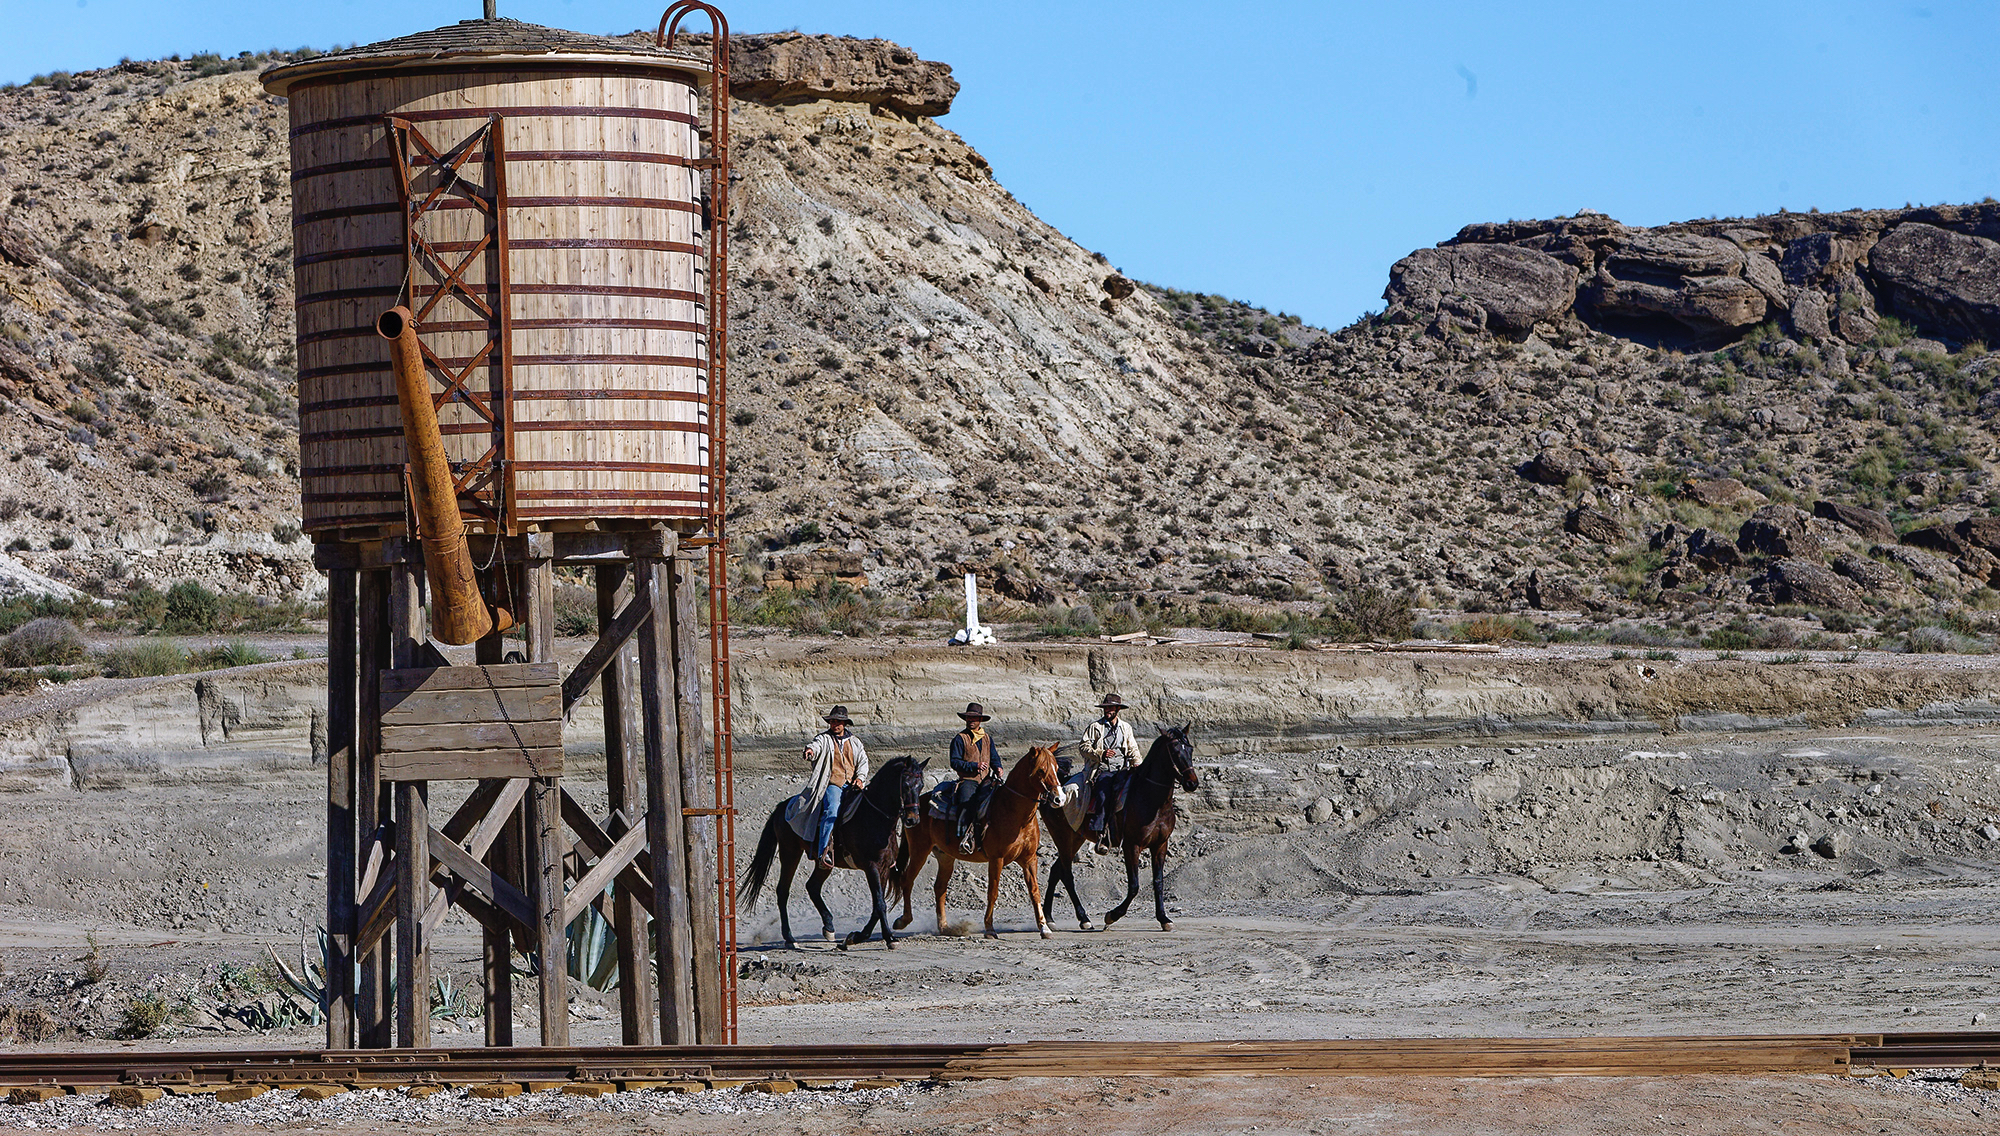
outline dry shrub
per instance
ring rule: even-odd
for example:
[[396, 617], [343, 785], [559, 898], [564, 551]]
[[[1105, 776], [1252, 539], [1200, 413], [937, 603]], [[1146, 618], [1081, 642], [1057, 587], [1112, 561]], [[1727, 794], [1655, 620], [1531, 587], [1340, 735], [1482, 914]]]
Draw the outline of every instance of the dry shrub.
[[1521, 618], [1496, 615], [1483, 615], [1456, 625], [1453, 629], [1453, 637], [1459, 641], [1473, 643], [1494, 643], [1535, 640], [1536, 636], [1533, 624]]
[[56, 1019], [41, 1008], [33, 1005], [14, 1006], [0, 1006], [0, 1040], [25, 1044], [30, 1044], [50, 1040], [62, 1031]]
[[11, 667], [28, 667], [69, 664], [81, 661], [86, 657], [85, 645], [77, 628], [66, 619], [46, 616], [30, 620], [0, 641], [0, 662]]

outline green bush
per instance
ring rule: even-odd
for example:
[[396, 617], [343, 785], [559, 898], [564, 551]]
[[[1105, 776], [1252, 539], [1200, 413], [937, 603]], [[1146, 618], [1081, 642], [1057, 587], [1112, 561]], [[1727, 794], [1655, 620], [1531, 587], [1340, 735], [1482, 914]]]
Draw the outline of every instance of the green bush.
[[10, 667], [30, 667], [68, 664], [82, 661], [86, 656], [85, 645], [76, 627], [66, 619], [53, 616], [43, 616], [29, 621], [0, 640], [0, 662]]
[[151, 640], [107, 649], [99, 659], [100, 667], [106, 676], [114, 678], [148, 677], [184, 673], [190, 669], [191, 661], [186, 652], [175, 643], [165, 640]]
[[221, 610], [221, 599], [213, 592], [196, 581], [182, 581], [173, 585], [165, 595], [162, 628], [171, 633], [205, 632], [215, 629]]
[[837, 632], [861, 637], [879, 631], [881, 619], [887, 614], [878, 596], [870, 592], [859, 592], [839, 581], [824, 579], [812, 590], [768, 589], [737, 617], [745, 624], [773, 626], [806, 633]]
[[34, 620], [49, 617], [77, 622], [90, 619], [100, 614], [96, 605], [89, 601], [72, 601], [42, 596], [22, 596], [0, 605], [0, 635], [8, 634]]
[[172, 1016], [171, 1009], [163, 996], [155, 994], [131, 998], [127, 1004], [118, 1036], [125, 1039], [141, 1039], [153, 1036], [166, 1026]]
[[241, 640], [234, 640], [225, 644], [192, 653], [188, 656], [189, 662], [194, 669], [207, 670], [254, 665], [271, 661], [271, 656], [267, 655], [253, 645]]

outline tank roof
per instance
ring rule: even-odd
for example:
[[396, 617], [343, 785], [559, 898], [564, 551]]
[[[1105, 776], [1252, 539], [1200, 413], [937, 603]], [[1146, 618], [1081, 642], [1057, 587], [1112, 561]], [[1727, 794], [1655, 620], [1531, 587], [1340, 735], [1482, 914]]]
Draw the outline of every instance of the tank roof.
[[260, 76], [267, 91], [283, 96], [295, 82], [311, 77], [353, 71], [433, 66], [455, 60], [483, 64], [533, 63], [554, 60], [662, 67], [706, 77], [710, 69], [707, 53], [655, 47], [649, 35], [601, 36], [532, 24], [509, 18], [463, 20], [451, 25], [342, 50], [274, 67]]

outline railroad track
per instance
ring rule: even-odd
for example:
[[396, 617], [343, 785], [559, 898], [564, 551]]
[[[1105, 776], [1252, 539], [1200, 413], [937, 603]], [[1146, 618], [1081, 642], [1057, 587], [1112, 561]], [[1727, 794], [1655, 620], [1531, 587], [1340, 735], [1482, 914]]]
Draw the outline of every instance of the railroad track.
[[110, 1086], [151, 1086], [171, 1090], [233, 1085], [378, 1087], [501, 1083], [643, 1087], [670, 1084], [1103, 1076], [1491, 1076], [1845, 1073], [1868, 1067], [1889, 1071], [1920, 1067], [2000, 1066], [2000, 1032], [1695, 1037], [1352, 1039], [1347, 1040], [1151, 1042], [1027, 1042], [999, 1045], [912, 1045], [520, 1048], [327, 1051], [304, 1050], [29, 1053], [0, 1051], [0, 1086], [56, 1086], [68, 1091], [95, 1091]]

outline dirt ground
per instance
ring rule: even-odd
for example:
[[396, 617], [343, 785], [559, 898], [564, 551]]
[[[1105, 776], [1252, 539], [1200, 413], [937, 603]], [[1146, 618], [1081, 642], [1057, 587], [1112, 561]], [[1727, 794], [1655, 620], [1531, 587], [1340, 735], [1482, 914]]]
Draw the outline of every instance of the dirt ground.
[[[983, 906], [983, 879], [963, 869], [951, 892], [951, 933], [936, 932], [924, 873], [911, 934], [891, 952], [878, 939], [844, 953], [819, 940], [809, 902], [795, 889], [790, 906], [800, 948], [782, 946], [770, 892], [745, 905], [742, 927], [742, 1036], [747, 1042], [1083, 1039], [1799, 1032], [1982, 1028], [2000, 1014], [1999, 768], [1988, 735], [1942, 726], [1875, 733], [1717, 734], [1621, 741], [1365, 746], [1302, 754], [1198, 752], [1202, 788], [1186, 796], [1167, 878], [1173, 933], [1152, 923], [1148, 889], [1115, 930], [1081, 931], [1064, 898], [1051, 940], [1037, 938], [1018, 873], [1003, 890], [999, 941], [963, 934]], [[276, 775], [261, 782], [11, 795], [0, 843], [0, 1008], [13, 1016], [13, 1045], [314, 1046], [318, 1032], [291, 1020], [266, 944], [294, 966], [320, 914], [316, 786], [308, 775]], [[1991, 1131], [2000, 1100], [1956, 1087], [1928, 1095], [1920, 1078], [1879, 1084], [1803, 1078], [1466, 1081], [1331, 1079], [1308, 1090], [1293, 1081], [960, 1084], [869, 1099], [802, 1093], [774, 1105], [798, 1131], [1109, 1131], [1494, 1132]], [[447, 925], [438, 966], [459, 992], [435, 1021], [438, 1044], [477, 1045], [477, 941], [467, 924]], [[617, 1114], [617, 1131], [734, 1131], [770, 1120], [762, 1113], [669, 1113], [655, 1103]], [[616, 1041], [615, 995], [573, 983], [572, 1032], [576, 1044]], [[747, 772], [738, 783], [745, 846], [793, 782], [789, 774]], [[1078, 869], [1093, 921], [1122, 894], [1122, 866], [1091, 860]], [[841, 873], [826, 891], [841, 933], [859, 926], [864, 907], [858, 874]], [[187, 1116], [196, 1129], [248, 1124], [311, 1128], [313, 1116], [234, 1116]], [[531, 1133], [559, 1119], [531, 1111], [448, 1121]], [[156, 999], [171, 1012], [157, 1035], [131, 1042], [133, 1002]], [[0, 1125], [26, 1123], [27, 1112], [0, 1109]]]
[[574, 1132], [583, 1125], [607, 1134], [797, 1132], [803, 1136], [864, 1131], [902, 1136], [1016, 1132], [1123, 1135], [1242, 1133], [1378, 1136], [1509, 1136], [1554, 1133], [1673, 1133], [1679, 1136], [1736, 1136], [1740, 1134], [1933, 1133], [1942, 1136], [1992, 1132], [2000, 1111], [1992, 1101], [1919, 1080], [1871, 1082], [1803, 1077], [1722, 1079], [1706, 1077], [1525, 1079], [1345, 1078], [1319, 1081], [1098, 1079], [967, 1082], [868, 1092], [801, 1092], [781, 1097], [716, 1092], [681, 1098], [652, 1093], [619, 1094], [593, 1101], [542, 1093], [503, 1101], [471, 1101], [452, 1095], [417, 1103], [389, 1093], [352, 1094], [321, 1103], [299, 1102], [283, 1091], [236, 1106], [178, 1097], [138, 1113], [105, 1109], [82, 1097], [11, 1109], [0, 1105], [0, 1131], [171, 1129], [186, 1133], [383, 1131], [386, 1127], [527, 1136]]

